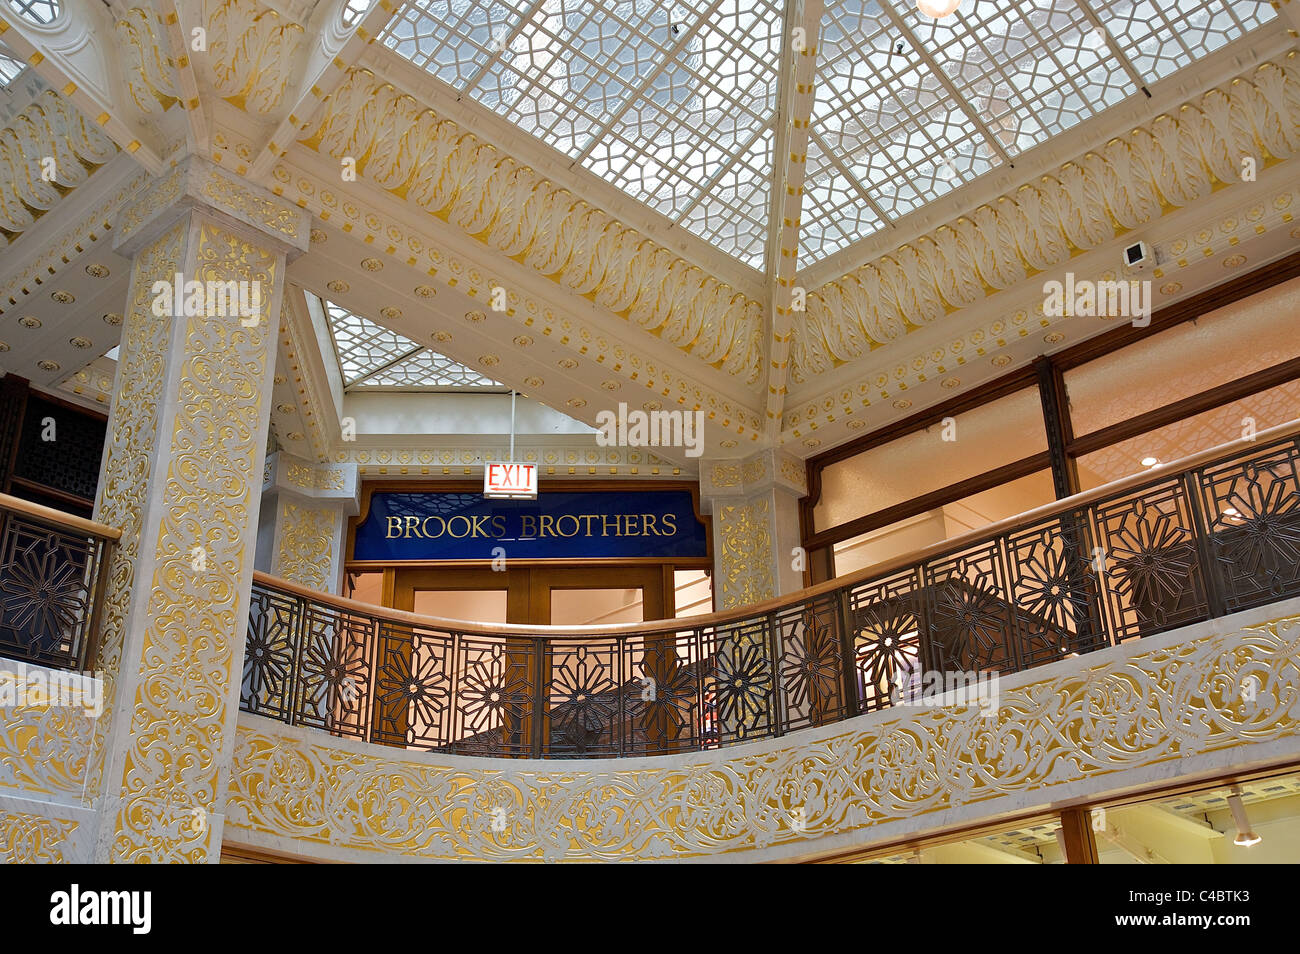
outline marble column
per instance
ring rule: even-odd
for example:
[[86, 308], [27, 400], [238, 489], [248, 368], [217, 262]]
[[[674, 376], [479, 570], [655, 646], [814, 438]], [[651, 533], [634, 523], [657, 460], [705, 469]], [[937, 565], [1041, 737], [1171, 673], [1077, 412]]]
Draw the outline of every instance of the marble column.
[[[115, 250], [133, 261], [95, 518], [124, 530], [110, 565], [99, 666], [106, 674], [106, 701], [112, 714], [97, 737], [91, 784], [101, 792], [95, 860], [118, 862], [215, 862], [218, 858], [235, 725], [269, 416], [277, 327], [287, 261], [307, 248], [310, 218], [295, 206], [229, 176], [211, 163], [192, 156], [155, 180], [115, 223]], [[174, 297], [159, 292], [177, 281], [239, 282], [223, 302], [215, 284], [177, 309]], [[246, 292], [242, 308], [231, 305], [237, 288]]]

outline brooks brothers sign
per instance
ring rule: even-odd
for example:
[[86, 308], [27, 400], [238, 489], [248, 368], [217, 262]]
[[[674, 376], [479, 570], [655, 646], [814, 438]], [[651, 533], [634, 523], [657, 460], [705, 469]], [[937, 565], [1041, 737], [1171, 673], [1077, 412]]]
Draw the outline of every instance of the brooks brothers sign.
[[492, 550], [502, 547], [511, 559], [669, 557], [707, 557], [706, 527], [696, 518], [689, 490], [618, 492], [548, 492], [533, 500], [491, 500], [474, 493], [425, 493], [377, 492], [371, 495], [367, 515], [357, 526], [353, 551], [354, 559], [368, 561], [486, 560], [501, 556]]

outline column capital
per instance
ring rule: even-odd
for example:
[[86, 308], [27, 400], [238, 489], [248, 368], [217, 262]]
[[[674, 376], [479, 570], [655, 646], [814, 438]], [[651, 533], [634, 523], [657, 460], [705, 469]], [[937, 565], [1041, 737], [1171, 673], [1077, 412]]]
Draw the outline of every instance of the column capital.
[[152, 180], [135, 200], [127, 205], [118, 218], [114, 249], [118, 254], [129, 257], [145, 246], [181, 215], [192, 210], [204, 211], [236, 230], [254, 233], [257, 242], [285, 255], [290, 261], [307, 250], [310, 243], [310, 215], [292, 203], [252, 184], [199, 156], [192, 155], [178, 162], [176, 166]]
[[767, 449], [743, 459], [701, 462], [700, 473], [701, 496], [706, 498], [744, 496], [766, 489], [777, 488], [792, 494], [797, 498], [808, 494], [805, 462], [779, 449]]
[[330, 504], [339, 507], [346, 516], [354, 516], [359, 512], [360, 491], [359, 466], [352, 463], [319, 463], [308, 461], [283, 451], [279, 451], [268, 456], [265, 463], [263, 493], [289, 494], [318, 506]]

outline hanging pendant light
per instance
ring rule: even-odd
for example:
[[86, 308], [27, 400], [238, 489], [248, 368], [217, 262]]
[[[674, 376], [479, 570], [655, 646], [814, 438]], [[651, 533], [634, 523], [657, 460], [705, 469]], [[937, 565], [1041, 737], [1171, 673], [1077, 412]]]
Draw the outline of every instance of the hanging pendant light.
[[961, 0], [917, 0], [917, 8], [923, 14], [933, 19], [941, 19], [950, 16], [959, 8]]

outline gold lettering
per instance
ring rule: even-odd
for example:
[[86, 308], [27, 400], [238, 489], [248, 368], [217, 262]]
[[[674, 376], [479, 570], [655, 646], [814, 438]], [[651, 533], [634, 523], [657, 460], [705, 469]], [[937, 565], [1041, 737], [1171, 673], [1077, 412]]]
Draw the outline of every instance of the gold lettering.
[[668, 536], [675, 536], [678, 532], [675, 515], [671, 513], [663, 513], [660, 518], [665, 528], [661, 535]]
[[630, 514], [624, 515], [625, 525], [625, 535], [630, 536], [637, 536], [642, 534], [640, 523], [640, 515]]
[[553, 525], [553, 517], [547, 514], [543, 514], [539, 516], [540, 532], [540, 536], [555, 536]]
[[492, 520], [493, 530], [492, 535], [497, 538], [504, 536], [506, 532], [506, 525], [504, 516], [500, 515], [493, 515]]
[[420, 522], [419, 516], [410, 515], [405, 518], [406, 527], [403, 536], [405, 538], [409, 538], [413, 535], [420, 537], [423, 535], [419, 532]]
[[487, 536], [483, 526], [488, 520], [487, 515], [477, 515], [472, 518], [472, 536], [476, 537]]
[[641, 514], [645, 526], [644, 535], [660, 535], [656, 525], [656, 517], [652, 514]]
[[536, 516], [532, 514], [521, 514], [521, 523], [520, 538], [532, 538], [537, 536]]
[[387, 516], [387, 520], [386, 539], [391, 539], [400, 535], [402, 521], [400, 516]]
[[[556, 521], [556, 527], [559, 535], [566, 537], [572, 537], [577, 535], [579, 527], [579, 522], [576, 516], [569, 514], [565, 514], [558, 517]], [[572, 532], [566, 533], [562, 528], [563, 519], [570, 519], [573, 523], [573, 527]]]
[[593, 514], [584, 514], [577, 517], [584, 522], [584, 530], [583, 534], [586, 538], [591, 536], [591, 521], [595, 519], [597, 515]]
[[[421, 526], [422, 531], [427, 538], [433, 539], [442, 536], [446, 530], [446, 525], [444, 520], [441, 516], [435, 515], [431, 515], [424, 520]], [[436, 533], [431, 531], [429, 527], [430, 522], [437, 520], [440, 526]]]
[[[458, 515], [451, 518], [447, 521], [447, 532], [454, 538], [461, 539], [471, 534], [471, 522], [465, 515]], [[453, 528], [457, 520], [462, 521], [465, 530], [461, 534], [456, 534]]]
[[620, 526], [620, 516], [611, 517], [603, 515], [601, 516], [602, 524], [602, 537], [610, 535], [609, 530], [610, 521], [612, 520], [614, 525], [614, 531], [613, 535], [617, 536], [621, 535]]

